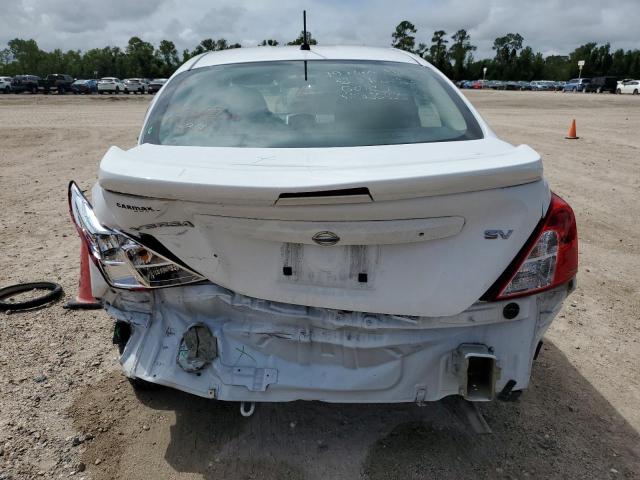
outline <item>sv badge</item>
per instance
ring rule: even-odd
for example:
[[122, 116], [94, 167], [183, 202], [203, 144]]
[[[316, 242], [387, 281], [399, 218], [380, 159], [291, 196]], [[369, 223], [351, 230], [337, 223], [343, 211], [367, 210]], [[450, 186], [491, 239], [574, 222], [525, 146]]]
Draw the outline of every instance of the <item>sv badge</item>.
[[512, 229], [508, 230], [502, 230], [496, 229], [494, 230], [485, 230], [484, 234], [484, 238], [487, 239], [496, 239], [500, 238], [505, 240], [510, 238], [511, 234], [512, 236], [513, 231]]

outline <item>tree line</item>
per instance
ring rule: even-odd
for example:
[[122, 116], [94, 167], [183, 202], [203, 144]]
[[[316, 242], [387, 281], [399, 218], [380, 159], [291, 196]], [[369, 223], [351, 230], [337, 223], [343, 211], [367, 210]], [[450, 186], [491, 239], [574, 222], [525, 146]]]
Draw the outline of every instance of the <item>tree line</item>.
[[[586, 60], [582, 75], [587, 77], [609, 75], [621, 78], [640, 78], [640, 50], [612, 50], [609, 42], [602, 45], [592, 42], [580, 46], [567, 55], [544, 56], [525, 45], [524, 38], [518, 33], [509, 33], [495, 39], [493, 44], [494, 58], [477, 59], [473, 56], [477, 49], [466, 30], [461, 29], [450, 35], [442, 29], [433, 32], [430, 43], [416, 42], [417, 28], [411, 22], [404, 20], [398, 24], [392, 35], [392, 46], [418, 55], [432, 63], [453, 80], [483, 78], [483, 69], [487, 68], [486, 79], [531, 80], [537, 79], [564, 80], [578, 76], [577, 60]], [[42, 76], [51, 73], [65, 73], [77, 78], [88, 78], [114, 76], [121, 78], [142, 77], [149, 78], [168, 77], [183, 63], [193, 57], [207, 51], [216, 51], [241, 47], [240, 43], [231, 43], [224, 39], [205, 38], [193, 49], [185, 49], [179, 52], [171, 40], [163, 40], [156, 46], [134, 35], [124, 48], [109, 46], [84, 51], [55, 49], [51, 51], [43, 51], [33, 39], [14, 39], [9, 41], [6, 48], [0, 50], [0, 75], [32, 74]], [[265, 39], [257, 46], [276, 46], [281, 43], [274, 39]], [[298, 36], [286, 45], [301, 45], [305, 38], [301, 31]], [[307, 42], [312, 45], [318, 44], [308, 31]]]
[[[61, 73], [68, 74], [75, 78], [98, 78], [106, 76], [114, 76], [120, 78], [157, 78], [168, 77], [183, 63], [195, 56], [208, 51], [216, 51], [242, 47], [239, 43], [231, 43], [224, 39], [205, 38], [192, 50], [186, 49], [179, 53], [173, 41], [163, 40], [156, 46], [135, 36], [130, 38], [125, 48], [108, 46], [84, 51], [78, 50], [63, 51], [59, 49], [48, 51], [41, 50], [34, 39], [23, 40], [17, 38], [9, 41], [6, 48], [0, 50], [0, 75], [12, 76], [22, 74], [29, 74], [44, 76], [50, 73]], [[265, 39], [258, 46], [278, 46], [279, 42], [273, 39]], [[288, 45], [300, 45], [304, 39], [302, 31], [297, 38], [289, 42]], [[317, 44], [316, 40], [307, 32], [308, 43]]]
[[580, 46], [567, 55], [555, 55], [545, 56], [524, 44], [524, 38], [518, 33], [509, 33], [494, 40], [493, 46], [494, 58], [475, 60], [474, 53], [477, 49], [466, 30], [461, 29], [449, 36], [443, 29], [433, 32], [430, 44], [416, 42], [417, 29], [414, 24], [406, 20], [399, 23], [392, 35], [392, 46], [414, 53], [429, 61], [451, 78], [455, 80], [482, 78], [486, 67], [486, 79], [515, 80], [565, 80], [579, 76], [578, 60], [584, 60], [585, 64], [581, 75], [585, 77], [602, 76], [614, 76], [620, 78], [640, 78], [640, 49], [630, 50], [617, 49], [612, 52], [610, 43], [599, 45], [593, 41]]

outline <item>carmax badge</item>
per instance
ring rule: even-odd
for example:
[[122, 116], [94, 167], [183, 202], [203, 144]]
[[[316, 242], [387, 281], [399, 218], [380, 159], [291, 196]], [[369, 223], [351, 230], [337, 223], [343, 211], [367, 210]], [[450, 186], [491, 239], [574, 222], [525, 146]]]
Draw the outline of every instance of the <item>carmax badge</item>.
[[340, 237], [334, 233], [329, 231], [321, 231], [312, 236], [312, 240], [317, 244], [323, 246], [332, 246], [336, 244], [340, 241]]

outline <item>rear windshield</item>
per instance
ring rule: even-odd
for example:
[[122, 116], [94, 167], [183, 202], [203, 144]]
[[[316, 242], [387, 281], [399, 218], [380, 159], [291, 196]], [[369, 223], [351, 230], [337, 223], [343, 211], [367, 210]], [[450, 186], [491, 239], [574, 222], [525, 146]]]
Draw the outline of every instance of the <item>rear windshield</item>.
[[288, 148], [360, 146], [470, 140], [482, 138], [481, 128], [459, 95], [445, 81], [425, 66], [393, 62], [329, 61], [306, 61], [262, 62], [213, 66], [183, 72], [169, 82], [156, 102], [144, 127], [142, 143], [186, 146]]

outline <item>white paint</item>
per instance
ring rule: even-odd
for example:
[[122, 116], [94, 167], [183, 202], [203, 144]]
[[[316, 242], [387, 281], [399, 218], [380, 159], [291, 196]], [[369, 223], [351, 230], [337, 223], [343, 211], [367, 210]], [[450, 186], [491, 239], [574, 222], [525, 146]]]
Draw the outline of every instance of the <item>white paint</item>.
[[[127, 230], [154, 222], [188, 220], [194, 224], [194, 228], [161, 227], [147, 231], [196, 271], [217, 284], [248, 296], [286, 303], [347, 310], [409, 315], [454, 315], [466, 309], [480, 298], [516, 255], [542, 216], [549, 193], [546, 182], [538, 181], [514, 187], [359, 204], [278, 207], [268, 202], [252, 205], [149, 199], [115, 194], [96, 185], [92, 197], [98, 218], [109, 226]], [[381, 236], [378, 245], [370, 245], [367, 254], [339, 244], [330, 248], [310, 245], [294, 254], [302, 283], [297, 283], [283, 275], [283, 267], [287, 266], [286, 248], [300, 241], [305, 232], [312, 236], [310, 225], [315, 223], [320, 231], [341, 227], [349, 239], [389, 233], [387, 221], [399, 221], [396, 236]], [[447, 237], [405, 244], [402, 229], [410, 219], [438, 219], [443, 217], [462, 217], [465, 222], [460, 232]], [[514, 231], [508, 240], [485, 240], [483, 231], [495, 228]], [[117, 207], [117, 203], [151, 207], [154, 211], [135, 211]], [[247, 234], [247, 219], [253, 219], [257, 229], [251, 234]], [[365, 285], [358, 282], [357, 273], [368, 273], [369, 279]], [[358, 255], [364, 255], [365, 272], [358, 272]], [[371, 222], [383, 222], [376, 231]], [[284, 228], [276, 235], [278, 221]]]
[[623, 94], [633, 94], [638, 95], [640, 92], [640, 80], [629, 80], [625, 82], [618, 82], [617, 89]]
[[274, 204], [281, 193], [330, 190], [367, 187], [375, 202], [379, 201], [477, 191], [535, 182], [542, 178], [542, 165], [539, 155], [527, 146], [514, 147], [493, 137], [475, 141], [332, 148], [267, 148], [191, 147], [144, 144], [127, 151], [112, 146], [101, 162], [99, 180], [101, 187], [107, 190], [147, 197], [227, 204]]
[[[474, 305], [456, 316], [410, 318], [282, 305], [241, 296], [211, 284], [158, 290], [149, 293], [123, 292], [105, 297], [110, 314], [133, 325], [133, 334], [120, 360], [126, 375], [165, 385], [205, 397], [234, 401], [272, 401], [315, 400], [330, 402], [413, 402], [417, 400], [434, 401], [460, 392], [462, 379], [455, 368], [456, 349], [463, 344], [480, 344], [492, 348], [500, 371], [495, 390], [499, 392], [510, 379], [516, 380], [516, 390], [528, 387], [534, 350], [566, 295], [564, 288], [518, 300], [521, 312], [513, 321], [502, 318], [502, 309], [507, 302]], [[219, 357], [198, 375], [183, 371], [176, 361], [181, 340], [186, 330], [195, 323], [207, 326], [217, 339]]]

